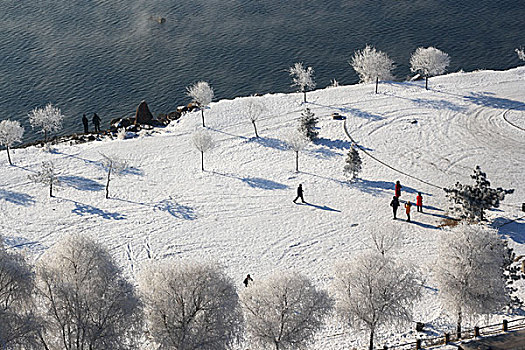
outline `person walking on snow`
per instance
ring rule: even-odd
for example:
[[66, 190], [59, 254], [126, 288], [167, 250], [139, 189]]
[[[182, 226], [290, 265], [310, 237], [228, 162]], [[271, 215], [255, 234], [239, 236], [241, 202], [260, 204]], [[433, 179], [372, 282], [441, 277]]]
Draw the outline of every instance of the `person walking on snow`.
[[92, 123], [93, 123], [95, 128], [95, 132], [100, 132], [100, 122], [101, 120], [99, 116], [95, 113], [94, 114], [92, 119]]
[[393, 209], [393, 219], [396, 219], [397, 210], [400, 205], [398, 198], [395, 196], [393, 196], [393, 198], [390, 204], [390, 205]]
[[410, 213], [411, 207], [412, 205], [410, 201], [409, 200], [406, 204], [405, 202], [405, 206], [407, 218], [406, 222], [407, 221], [408, 222], [412, 221], [410, 219]]
[[82, 120], [84, 131], [84, 133], [88, 133], [88, 120], [85, 114], [83, 114]]
[[402, 187], [399, 180], [398, 180], [395, 185], [395, 196], [399, 198], [401, 194], [401, 189]]
[[303, 196], [303, 191], [302, 184], [299, 184], [298, 188], [297, 189], [297, 196], [293, 201], [295, 204], [298, 198], [299, 200], [299, 197], [302, 201], [302, 203], [306, 203]]
[[251, 282], [252, 281], [253, 283], [253, 279], [251, 277], [249, 273], [246, 278], [245, 278], [243, 282], [246, 288], [247, 287], [248, 287], [249, 282]]
[[418, 195], [416, 197], [416, 201], [417, 211], [422, 213], [423, 211], [422, 209], [423, 205], [423, 201], [422, 196], [420, 192], [418, 192]]

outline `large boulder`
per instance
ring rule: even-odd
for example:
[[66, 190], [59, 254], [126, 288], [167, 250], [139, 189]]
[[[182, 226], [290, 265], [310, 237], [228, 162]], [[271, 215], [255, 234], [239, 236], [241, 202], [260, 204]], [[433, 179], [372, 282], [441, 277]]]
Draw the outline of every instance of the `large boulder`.
[[146, 102], [142, 101], [137, 108], [134, 124], [136, 125], [139, 124], [150, 124], [153, 119], [153, 116], [150, 111]]

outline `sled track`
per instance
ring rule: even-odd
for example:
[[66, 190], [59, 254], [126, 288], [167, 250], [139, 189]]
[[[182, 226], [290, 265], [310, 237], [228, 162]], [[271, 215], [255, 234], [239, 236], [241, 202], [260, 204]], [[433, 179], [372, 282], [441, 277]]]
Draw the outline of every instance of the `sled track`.
[[[515, 109], [511, 108], [510, 108], [505, 111], [504, 111], [502, 115], [504, 120], [509, 124], [518, 129], [525, 131], [525, 128], [524, 128], [513, 123], [507, 119], [507, 113]], [[524, 105], [525, 107], [525, 104]]]

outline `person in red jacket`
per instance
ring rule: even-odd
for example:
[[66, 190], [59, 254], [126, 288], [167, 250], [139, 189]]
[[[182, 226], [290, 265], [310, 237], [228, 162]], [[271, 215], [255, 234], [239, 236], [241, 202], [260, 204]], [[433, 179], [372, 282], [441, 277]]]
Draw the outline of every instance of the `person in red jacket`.
[[423, 212], [422, 207], [423, 209], [423, 201], [422, 196], [420, 192], [418, 192], [418, 195], [416, 197], [416, 201], [417, 211], [419, 212]]
[[399, 198], [401, 194], [401, 189], [402, 187], [399, 180], [398, 180], [395, 185], [395, 196]]

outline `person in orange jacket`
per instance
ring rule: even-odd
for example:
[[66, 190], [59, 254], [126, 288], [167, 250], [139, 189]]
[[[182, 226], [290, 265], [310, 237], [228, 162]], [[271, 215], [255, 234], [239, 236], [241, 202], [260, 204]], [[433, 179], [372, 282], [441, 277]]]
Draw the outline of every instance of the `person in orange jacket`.
[[412, 205], [410, 201], [407, 201], [405, 204], [406, 213], [407, 217], [407, 222], [410, 222], [410, 213], [411, 207]]
[[418, 192], [418, 195], [416, 197], [416, 201], [417, 211], [419, 212], [423, 212], [422, 207], [423, 209], [423, 201], [422, 197], [421, 192]]

